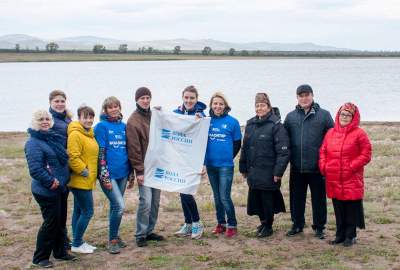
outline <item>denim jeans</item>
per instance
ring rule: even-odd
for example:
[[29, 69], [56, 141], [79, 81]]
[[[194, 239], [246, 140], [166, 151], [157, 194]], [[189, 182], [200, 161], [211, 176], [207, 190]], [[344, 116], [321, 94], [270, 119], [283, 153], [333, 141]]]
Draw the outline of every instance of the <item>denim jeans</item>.
[[232, 167], [209, 167], [208, 165], [207, 170], [208, 177], [213, 191], [216, 213], [217, 220], [219, 224], [226, 224], [225, 214], [228, 222], [228, 227], [237, 227], [237, 222], [235, 214], [235, 209], [231, 197], [231, 190], [233, 178], [234, 168]]
[[160, 196], [161, 190], [153, 188], [142, 185], [139, 185], [139, 203], [137, 213], [136, 223], [137, 227], [136, 232], [136, 238], [146, 237], [148, 235], [152, 233], [156, 224], [158, 216], [159, 204], [160, 200]]
[[196, 202], [193, 195], [180, 193], [181, 203], [184, 215], [185, 221], [185, 223], [190, 224], [194, 222], [198, 222], [200, 219], [198, 210]]
[[74, 208], [72, 218], [72, 226], [73, 236], [72, 247], [78, 247], [84, 243], [83, 236], [92, 217], [94, 212], [93, 207], [93, 197], [92, 190], [87, 190], [71, 188], [70, 189], [74, 196]]
[[38, 204], [39, 204], [43, 219], [43, 222], [37, 234], [36, 249], [33, 258], [33, 263], [38, 263], [44, 260], [48, 260], [53, 250], [53, 256], [60, 258], [66, 255], [66, 249], [64, 245], [65, 240], [65, 236], [62, 222], [65, 218], [66, 214], [64, 208], [62, 195], [58, 195], [50, 197], [43, 196], [33, 193], [33, 195]]
[[124, 211], [125, 206], [123, 198], [127, 183], [127, 177], [119, 179], [111, 179], [112, 187], [111, 191], [107, 189], [100, 185], [103, 191], [108, 199], [110, 203], [109, 214], [109, 240], [117, 239], [119, 236], [119, 229]]

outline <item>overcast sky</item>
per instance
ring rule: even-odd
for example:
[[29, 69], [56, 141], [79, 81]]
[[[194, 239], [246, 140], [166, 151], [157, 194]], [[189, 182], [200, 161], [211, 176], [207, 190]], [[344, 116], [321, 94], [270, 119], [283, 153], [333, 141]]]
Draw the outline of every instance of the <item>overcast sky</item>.
[[26, 34], [48, 39], [82, 35], [90, 35], [136, 41], [179, 38], [198, 39], [208, 38], [236, 42], [250, 42], [259, 41], [292, 43], [303, 42], [311, 42], [321, 45], [329, 45], [343, 48], [373, 50], [400, 50], [400, 0], [241, 0], [237, 1], [229, 0], [164, 0], [53, 0], [0, 0], [0, 35], [13, 34]]

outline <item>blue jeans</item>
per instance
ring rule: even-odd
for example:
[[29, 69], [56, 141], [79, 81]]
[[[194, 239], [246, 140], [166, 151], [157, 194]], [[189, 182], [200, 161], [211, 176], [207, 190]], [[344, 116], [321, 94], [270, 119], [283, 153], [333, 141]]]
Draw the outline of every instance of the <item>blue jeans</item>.
[[157, 221], [159, 208], [160, 196], [161, 190], [153, 188], [142, 185], [139, 185], [139, 203], [137, 213], [136, 223], [137, 227], [136, 232], [136, 238], [146, 237], [153, 232], [155, 226]]
[[235, 214], [235, 209], [231, 197], [231, 190], [233, 178], [234, 171], [234, 167], [207, 167], [207, 172], [210, 183], [212, 187], [214, 198], [216, 213], [217, 220], [219, 224], [226, 224], [225, 213], [228, 221], [228, 227], [237, 227], [237, 222]]
[[87, 190], [71, 188], [70, 189], [74, 196], [74, 208], [72, 218], [72, 224], [73, 238], [72, 247], [78, 247], [84, 243], [83, 236], [91, 219], [93, 215], [93, 199], [92, 190]]
[[111, 190], [105, 188], [101, 185], [103, 191], [108, 199], [110, 203], [109, 214], [109, 240], [118, 239], [119, 235], [119, 229], [124, 211], [125, 206], [123, 198], [127, 183], [127, 177], [123, 178], [117, 179], [111, 179], [112, 186]]

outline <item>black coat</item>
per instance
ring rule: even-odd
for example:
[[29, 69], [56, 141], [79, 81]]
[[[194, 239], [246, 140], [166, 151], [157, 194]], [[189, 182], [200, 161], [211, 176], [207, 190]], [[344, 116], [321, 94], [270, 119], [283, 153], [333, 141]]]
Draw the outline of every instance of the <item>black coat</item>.
[[296, 109], [288, 114], [285, 119], [284, 124], [290, 138], [291, 152], [291, 170], [302, 173], [319, 173], [318, 160], [319, 162], [319, 149], [322, 144], [325, 135], [328, 130], [333, 127], [334, 123], [332, 118], [329, 112], [321, 108], [317, 103], [313, 103], [310, 110], [306, 115], [304, 110], [300, 106], [296, 106]]
[[277, 115], [269, 112], [266, 117], [261, 119], [254, 117], [247, 122], [239, 164], [239, 171], [248, 175], [247, 180], [249, 187], [253, 189], [270, 190], [275, 190], [280, 189], [281, 181], [274, 182], [273, 177], [283, 175], [287, 166], [290, 157], [289, 142], [289, 138], [285, 129], [281, 123], [280, 119]]

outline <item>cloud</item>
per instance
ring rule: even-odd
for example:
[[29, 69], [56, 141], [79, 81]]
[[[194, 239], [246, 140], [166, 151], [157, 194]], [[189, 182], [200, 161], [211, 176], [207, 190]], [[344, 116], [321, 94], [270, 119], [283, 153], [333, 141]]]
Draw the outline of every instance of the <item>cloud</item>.
[[[251, 41], [311, 42], [344, 47], [365, 49], [398, 48], [400, 39], [397, 33], [400, 28], [400, 6], [397, 0], [282, 0], [278, 1], [264, 0], [237, 1], [231, 0], [193, 0], [189, 1], [163, 0], [89, 0], [85, 1], [77, 0], [64, 1], [56, 0], [2, 0], [0, 4], [0, 34], [15, 33], [35, 34], [41, 37], [59, 37], [77, 35], [95, 35], [125, 39], [141, 40], [175, 38], [210, 38], [241, 42]], [[368, 41], [368, 36], [379, 36], [379, 40], [375, 39]]]

